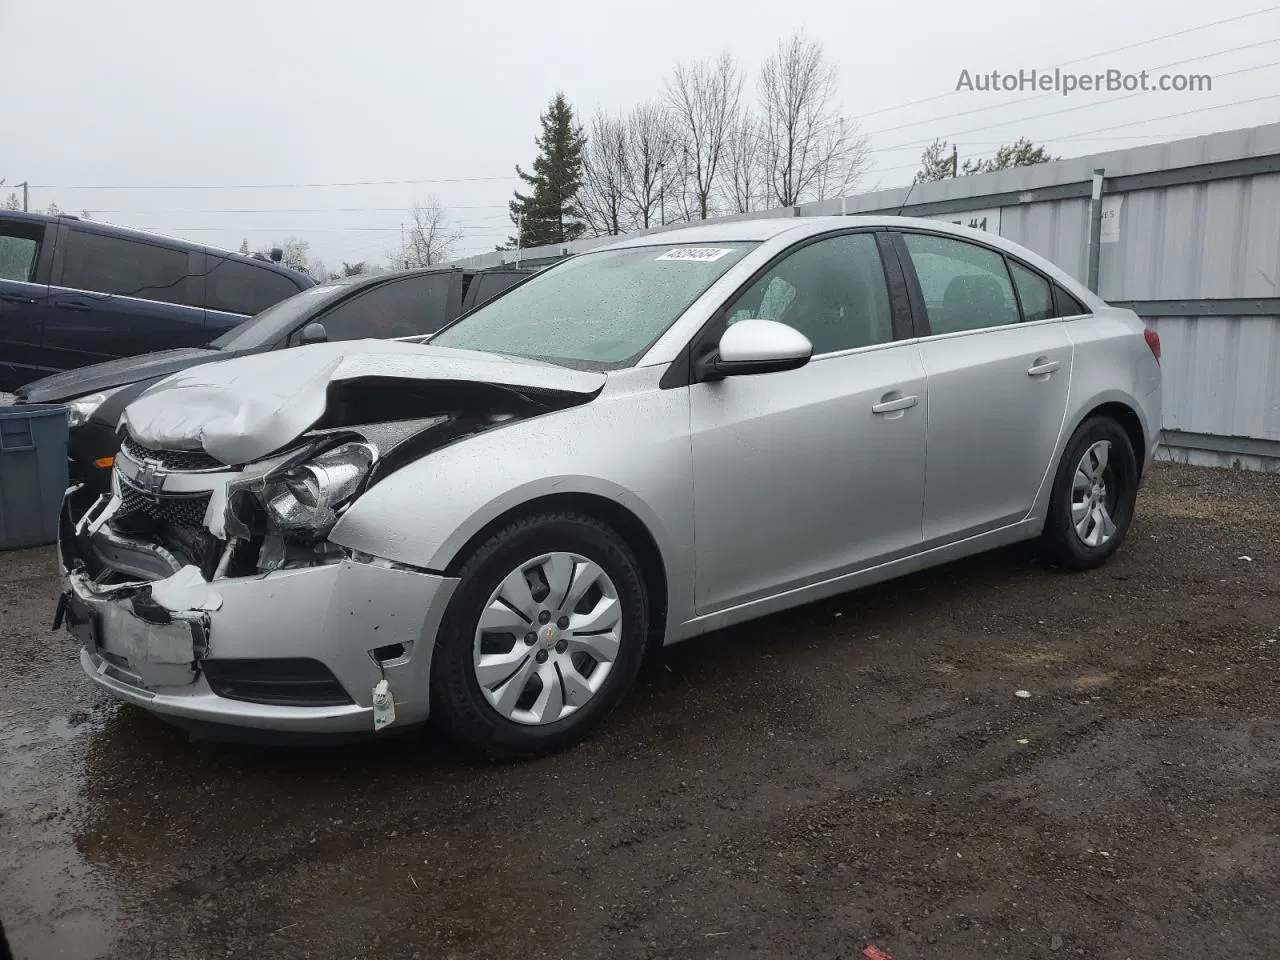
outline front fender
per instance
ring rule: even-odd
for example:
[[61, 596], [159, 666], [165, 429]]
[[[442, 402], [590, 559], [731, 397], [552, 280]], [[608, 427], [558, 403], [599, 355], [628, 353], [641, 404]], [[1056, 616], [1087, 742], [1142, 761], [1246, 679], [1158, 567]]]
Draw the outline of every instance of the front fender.
[[624, 507], [645, 525], [657, 546], [667, 573], [669, 623], [691, 608], [693, 588], [693, 502], [687, 390], [653, 390], [601, 396], [591, 403], [504, 426], [454, 442], [398, 470], [366, 491], [341, 518], [328, 539], [344, 547], [429, 570], [445, 570], [472, 537], [502, 515], [548, 495], [579, 494], [605, 498]]

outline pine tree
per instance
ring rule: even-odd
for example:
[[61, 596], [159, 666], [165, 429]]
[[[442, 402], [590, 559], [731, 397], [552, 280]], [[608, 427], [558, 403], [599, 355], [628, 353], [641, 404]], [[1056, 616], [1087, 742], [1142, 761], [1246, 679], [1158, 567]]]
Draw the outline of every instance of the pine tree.
[[527, 196], [516, 190], [510, 209], [512, 221], [519, 227], [519, 237], [510, 238], [511, 246], [531, 247], [566, 242], [582, 235], [587, 230], [575, 201], [582, 179], [584, 136], [580, 127], [575, 124], [573, 111], [562, 91], [558, 92], [540, 118], [542, 133], [535, 141], [540, 151], [529, 174], [517, 165], [516, 172], [532, 190]]
[[925, 181], [936, 181], [953, 177], [957, 172], [954, 167], [954, 155], [953, 150], [949, 148], [946, 141], [936, 139], [924, 151], [921, 158], [922, 167], [915, 177], [916, 182]]
[[243, 239], [238, 252], [242, 255], [249, 255], [250, 252], [247, 240], [247, 238]]

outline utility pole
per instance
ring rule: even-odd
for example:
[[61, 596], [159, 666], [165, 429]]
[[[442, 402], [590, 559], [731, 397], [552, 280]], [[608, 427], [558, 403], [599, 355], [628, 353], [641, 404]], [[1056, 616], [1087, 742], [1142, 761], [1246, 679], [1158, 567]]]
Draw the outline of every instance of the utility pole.
[[952, 171], [952, 178], [956, 178], [958, 175], [958, 150], [957, 146], [953, 144]]
[[518, 213], [517, 226], [517, 242], [515, 262], [517, 270], [520, 265], [522, 245], [523, 221], [523, 212]]
[[400, 226], [401, 238], [401, 258], [402, 268], [407, 269], [408, 265], [407, 251], [405, 241], [404, 223], [402, 222]]

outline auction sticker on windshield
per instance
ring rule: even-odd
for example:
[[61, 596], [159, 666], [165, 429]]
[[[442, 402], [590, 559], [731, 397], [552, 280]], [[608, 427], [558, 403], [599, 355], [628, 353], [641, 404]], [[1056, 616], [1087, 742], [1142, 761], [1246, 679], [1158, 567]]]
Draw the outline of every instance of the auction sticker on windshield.
[[733, 248], [691, 247], [685, 248], [673, 248], [655, 259], [663, 261], [713, 262], [733, 252]]

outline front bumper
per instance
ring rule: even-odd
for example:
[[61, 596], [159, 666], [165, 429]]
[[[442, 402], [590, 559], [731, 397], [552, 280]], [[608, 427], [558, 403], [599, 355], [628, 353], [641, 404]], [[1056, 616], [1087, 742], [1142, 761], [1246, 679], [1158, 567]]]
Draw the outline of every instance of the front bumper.
[[[395, 707], [395, 729], [426, 720], [431, 660], [437, 630], [457, 580], [375, 561], [347, 559], [330, 564], [206, 582], [192, 566], [163, 579], [103, 586], [93, 581], [77, 558], [86, 541], [65, 526], [60, 545], [66, 591], [61, 609], [70, 632], [82, 643], [81, 664], [86, 674], [108, 694], [179, 723], [272, 733], [357, 734], [374, 732], [373, 690], [380, 679], [388, 680]], [[345, 690], [350, 703], [317, 706], [254, 702], [222, 696], [211, 686], [205, 662], [276, 660], [317, 660]]]

